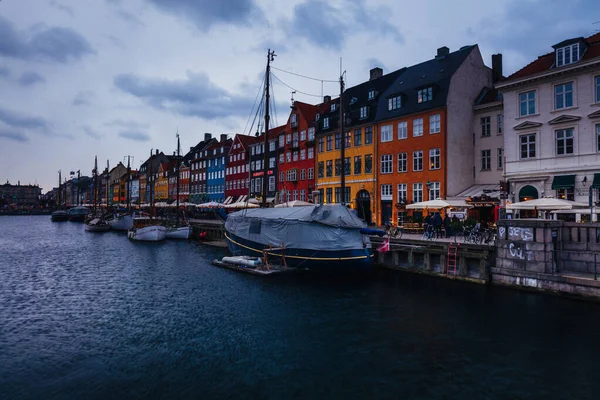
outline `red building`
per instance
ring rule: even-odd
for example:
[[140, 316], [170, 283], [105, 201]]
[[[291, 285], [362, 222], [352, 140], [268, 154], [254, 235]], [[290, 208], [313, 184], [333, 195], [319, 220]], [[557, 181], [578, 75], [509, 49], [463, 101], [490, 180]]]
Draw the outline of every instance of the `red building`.
[[250, 159], [249, 155], [250, 145], [258, 140], [252, 136], [236, 134], [231, 147], [229, 151], [227, 163], [226, 174], [225, 204], [233, 203], [240, 200], [244, 200], [244, 196], [248, 196], [249, 174], [249, 167]]
[[190, 193], [189, 189], [190, 187], [190, 168], [187, 162], [181, 162], [179, 170], [179, 202], [188, 202]]
[[315, 187], [315, 118], [319, 107], [295, 101], [283, 133], [278, 136], [278, 146], [279, 150], [278, 163], [279, 182], [278, 189], [280, 196], [280, 201], [291, 201], [296, 200], [309, 201], [313, 200], [311, 194]]

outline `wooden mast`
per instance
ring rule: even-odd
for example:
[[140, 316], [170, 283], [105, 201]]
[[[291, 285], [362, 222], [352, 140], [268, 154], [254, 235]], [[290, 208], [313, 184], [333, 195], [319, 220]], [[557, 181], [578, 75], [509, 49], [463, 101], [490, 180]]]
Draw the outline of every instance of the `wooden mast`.
[[180, 140], [178, 132], [176, 133], [177, 141], [177, 148], [176, 169], [176, 187], [177, 185], [176, 192], [176, 226], [178, 226], [179, 222], [179, 211], [180, 213], [179, 204], [179, 184], [180, 164], [179, 160], [180, 154]]
[[263, 162], [263, 171], [262, 194], [262, 202], [261, 206], [265, 209], [267, 202], [267, 193], [268, 183], [267, 179], [268, 163], [268, 145], [269, 123], [270, 119], [269, 108], [270, 93], [269, 95], [270, 83], [270, 62], [274, 60], [275, 52], [269, 49], [268, 51], [266, 73], [265, 100], [265, 115], [264, 119], [265, 123], [264, 153]]

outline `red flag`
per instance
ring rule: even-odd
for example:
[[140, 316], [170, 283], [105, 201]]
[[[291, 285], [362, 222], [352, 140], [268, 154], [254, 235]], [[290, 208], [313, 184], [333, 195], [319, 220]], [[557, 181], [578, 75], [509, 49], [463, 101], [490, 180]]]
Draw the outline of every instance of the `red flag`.
[[382, 244], [375, 250], [378, 252], [385, 252], [389, 251], [390, 248], [389, 243], [389, 238], [386, 238]]

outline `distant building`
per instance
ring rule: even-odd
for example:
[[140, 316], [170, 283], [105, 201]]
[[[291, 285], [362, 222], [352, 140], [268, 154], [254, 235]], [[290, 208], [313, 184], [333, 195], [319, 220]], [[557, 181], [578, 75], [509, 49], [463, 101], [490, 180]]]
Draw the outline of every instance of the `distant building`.
[[6, 184], [0, 185], [0, 205], [4, 205], [13, 204], [21, 206], [31, 206], [39, 204], [39, 199], [41, 195], [41, 188], [37, 185], [21, 185], [19, 180], [17, 185], [10, 184], [7, 180]]
[[256, 138], [248, 135], [236, 134], [229, 152], [226, 173], [226, 190], [225, 194], [226, 198], [225, 203], [227, 204], [236, 202], [241, 200], [245, 200], [249, 192], [249, 188], [250, 182], [249, 178], [250, 152], [250, 145], [256, 141]]

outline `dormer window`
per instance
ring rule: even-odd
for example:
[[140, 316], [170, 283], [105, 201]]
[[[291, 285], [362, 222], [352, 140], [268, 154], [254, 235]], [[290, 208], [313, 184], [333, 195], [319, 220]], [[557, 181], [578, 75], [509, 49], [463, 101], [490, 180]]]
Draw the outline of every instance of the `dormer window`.
[[577, 62], [579, 59], [579, 43], [575, 43], [567, 46], [556, 49], [556, 66], [559, 67]]
[[323, 125], [324, 129], [330, 128], [329, 127], [329, 118], [327, 117], [325, 117], [323, 121]]
[[424, 102], [431, 101], [433, 97], [433, 89], [432, 87], [428, 87], [420, 90], [418, 90], [418, 103], [422, 103]]
[[337, 106], [334, 102], [333, 104], [332, 102], [330, 110], [332, 112], [336, 111]]
[[374, 99], [375, 95], [375, 91], [373, 90], [369, 90], [368, 95], [368, 100], [370, 100]]
[[292, 127], [298, 126], [297, 125], [297, 115], [295, 114], [291, 114], [290, 117], [290, 123]]
[[368, 114], [368, 110], [366, 106], [364, 106], [360, 108], [360, 119], [364, 119], [367, 118]]
[[318, 121], [320, 118], [320, 114], [317, 113], [315, 117], [315, 121]]
[[388, 99], [388, 110], [390, 111], [395, 110], [401, 108], [401, 96], [396, 96]]

